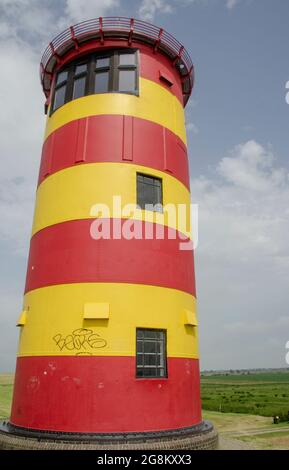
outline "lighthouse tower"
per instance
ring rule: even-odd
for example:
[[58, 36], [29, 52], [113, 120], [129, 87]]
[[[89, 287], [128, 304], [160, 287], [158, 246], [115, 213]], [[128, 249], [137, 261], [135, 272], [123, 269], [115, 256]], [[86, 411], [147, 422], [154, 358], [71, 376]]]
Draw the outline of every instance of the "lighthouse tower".
[[97, 449], [175, 449], [214, 448], [217, 438], [211, 424], [202, 420], [201, 413], [194, 262], [190, 241], [190, 194], [184, 111], [193, 86], [193, 65], [184, 47], [164, 30], [138, 20], [123, 18], [98, 18], [70, 27], [50, 43], [41, 59], [41, 80], [46, 99], [47, 122], [43, 146], [27, 272], [23, 310], [19, 318], [20, 336], [12, 410], [9, 422], [2, 425], [0, 435], [2, 446], [18, 448], [67, 448], [71, 445]]

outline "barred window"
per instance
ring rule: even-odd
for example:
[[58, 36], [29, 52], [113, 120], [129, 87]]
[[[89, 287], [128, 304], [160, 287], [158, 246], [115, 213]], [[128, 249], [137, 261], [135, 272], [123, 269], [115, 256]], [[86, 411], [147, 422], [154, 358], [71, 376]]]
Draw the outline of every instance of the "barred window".
[[146, 329], [137, 329], [136, 334], [136, 376], [139, 378], [163, 378], [167, 377], [166, 341], [166, 330]]
[[162, 179], [154, 177], [149, 175], [137, 173], [137, 202], [138, 206], [142, 209], [149, 209], [145, 206], [155, 206], [151, 209], [161, 212], [163, 203], [162, 199]]
[[102, 93], [109, 93], [113, 92], [129, 94], [138, 94], [138, 55], [136, 50], [126, 49], [118, 49], [99, 54], [92, 54], [81, 59], [71, 63], [66, 67], [58, 72], [55, 84], [52, 102], [51, 112], [53, 112], [63, 105], [68, 102], [86, 95]]

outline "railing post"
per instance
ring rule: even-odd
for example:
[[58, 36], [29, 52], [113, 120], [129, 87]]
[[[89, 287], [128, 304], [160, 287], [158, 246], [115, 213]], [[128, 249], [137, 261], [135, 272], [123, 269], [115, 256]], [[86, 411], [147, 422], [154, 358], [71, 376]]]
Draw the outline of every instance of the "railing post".
[[104, 42], [103, 26], [103, 18], [101, 17], [99, 17], [99, 26], [100, 38], [100, 42], [103, 46]]
[[131, 46], [132, 42], [132, 37], [134, 30], [134, 20], [132, 17], [130, 20], [130, 29], [128, 41], [128, 45]]
[[60, 57], [55, 50], [52, 41], [49, 45], [50, 48], [52, 53], [52, 56], [55, 57], [58, 64], [60, 63], [61, 59]]
[[156, 52], [160, 43], [162, 35], [163, 35], [163, 31], [164, 31], [162, 27], [159, 31], [158, 37], [155, 42], [154, 47], [154, 52]]
[[181, 59], [182, 54], [184, 50], [184, 46], [181, 46], [179, 52], [175, 58], [173, 62], [173, 65], [175, 65], [178, 60]]
[[79, 46], [78, 41], [75, 35], [74, 28], [73, 26], [70, 26], [71, 38], [73, 40], [75, 48], [75, 50], [79, 50]]

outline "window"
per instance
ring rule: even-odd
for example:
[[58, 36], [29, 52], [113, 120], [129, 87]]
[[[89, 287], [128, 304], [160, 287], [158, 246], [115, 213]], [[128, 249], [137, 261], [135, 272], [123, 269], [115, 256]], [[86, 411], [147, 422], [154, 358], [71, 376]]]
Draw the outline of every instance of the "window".
[[129, 49], [121, 49], [107, 52], [104, 54], [92, 54], [78, 61], [72, 63], [63, 70], [59, 71], [56, 80], [53, 99], [52, 112], [69, 101], [91, 94], [106, 93], [114, 92], [130, 94], [138, 94], [138, 58], [137, 51]]
[[163, 378], [167, 377], [166, 342], [166, 330], [146, 329], [137, 329], [136, 334], [136, 349], [137, 353], [136, 358], [136, 376], [139, 378]]
[[74, 70], [73, 77], [74, 84], [73, 85], [73, 98], [71, 99], [76, 99], [85, 96], [86, 92], [87, 72], [87, 63], [83, 63], [85, 64], [80, 64], [76, 65]]
[[137, 84], [137, 73], [136, 54], [128, 52], [120, 52], [117, 57], [118, 63], [116, 77], [116, 81], [117, 87], [120, 92], [128, 92], [132, 91], [136, 92], [138, 87]]
[[66, 102], [66, 93], [68, 77], [68, 70], [64, 70], [58, 73], [55, 87], [54, 98], [53, 110], [55, 110], [61, 106]]
[[[158, 178], [149, 175], [137, 173], [137, 203], [141, 209], [148, 209], [162, 212], [162, 180]], [[146, 207], [149, 205], [155, 207]]]

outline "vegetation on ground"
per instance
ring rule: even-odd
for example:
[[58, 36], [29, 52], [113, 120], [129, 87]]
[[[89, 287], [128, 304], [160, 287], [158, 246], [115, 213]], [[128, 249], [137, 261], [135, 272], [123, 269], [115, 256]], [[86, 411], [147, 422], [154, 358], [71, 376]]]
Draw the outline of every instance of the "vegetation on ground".
[[9, 417], [10, 413], [12, 395], [13, 383], [13, 375], [9, 374], [5, 374], [0, 375], [0, 419], [5, 419]]
[[201, 386], [202, 406], [204, 410], [217, 411], [223, 413], [239, 413], [271, 417], [279, 415], [280, 421], [289, 422], [289, 371], [283, 372], [267, 372], [252, 374], [224, 374], [204, 376], [201, 377]]

